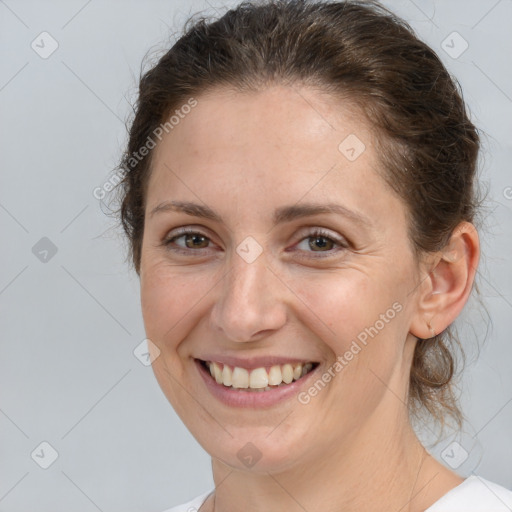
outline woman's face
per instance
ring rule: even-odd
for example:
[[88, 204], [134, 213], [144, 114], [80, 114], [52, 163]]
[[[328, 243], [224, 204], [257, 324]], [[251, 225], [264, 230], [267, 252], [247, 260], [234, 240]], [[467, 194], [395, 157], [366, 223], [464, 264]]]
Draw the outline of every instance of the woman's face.
[[[405, 400], [414, 338], [409, 332], [419, 276], [407, 234], [407, 213], [403, 202], [389, 189], [377, 171], [382, 167], [368, 125], [354, 107], [308, 88], [273, 87], [258, 93], [242, 93], [220, 89], [196, 98], [197, 106], [182, 109], [179, 120], [156, 147], [149, 181], [140, 274], [143, 317], [154, 355], [153, 369], [163, 391], [192, 434], [211, 455], [236, 468], [251, 468], [256, 460], [253, 471], [280, 470], [348, 447], [362, 430], [372, 433], [397, 423], [397, 418], [406, 414]], [[216, 362], [226, 381], [218, 384], [199, 361]], [[290, 384], [290, 369], [301, 375], [300, 363], [315, 363], [311, 371]], [[250, 391], [247, 385], [269, 387], [268, 391]], [[314, 209], [337, 204], [328, 212]], [[182, 209], [170, 204], [195, 203]], [[286, 379], [280, 387], [266, 384]], [[196, 234], [182, 234], [181, 227]]]

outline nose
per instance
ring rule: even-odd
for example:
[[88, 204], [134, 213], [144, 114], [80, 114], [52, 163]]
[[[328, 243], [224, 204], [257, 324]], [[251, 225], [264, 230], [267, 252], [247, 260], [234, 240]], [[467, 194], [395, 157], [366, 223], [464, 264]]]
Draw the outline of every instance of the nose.
[[286, 288], [274, 271], [267, 266], [267, 260], [262, 253], [255, 261], [249, 263], [234, 252], [230, 264], [230, 268], [220, 283], [221, 291], [211, 312], [211, 320], [212, 326], [224, 339], [239, 342], [245, 342], [256, 341], [281, 328], [286, 323], [286, 308], [284, 295]]

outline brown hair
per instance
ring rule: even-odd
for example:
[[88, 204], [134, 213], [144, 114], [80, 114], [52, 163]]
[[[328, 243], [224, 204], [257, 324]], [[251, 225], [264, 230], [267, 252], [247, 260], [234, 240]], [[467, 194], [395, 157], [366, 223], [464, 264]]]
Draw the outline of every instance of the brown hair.
[[[478, 204], [474, 183], [479, 144], [478, 131], [468, 118], [459, 85], [449, 74], [434, 51], [416, 37], [409, 25], [375, 1], [318, 1], [269, 0], [257, 3], [243, 2], [217, 20], [189, 19], [182, 36], [140, 80], [139, 95], [129, 133], [129, 140], [119, 168], [125, 173], [120, 185], [122, 226], [129, 240], [129, 254], [135, 269], [139, 274], [144, 223], [146, 187], [151, 170], [151, 151], [143, 158], [134, 158], [175, 110], [215, 86], [225, 86], [241, 91], [261, 90], [271, 83], [308, 85], [349, 100], [361, 108], [374, 130], [379, 144], [385, 180], [402, 199], [410, 211], [409, 238], [417, 256], [442, 249], [459, 223], [465, 220], [473, 223]], [[455, 339], [450, 328], [442, 333], [417, 343], [411, 371], [409, 395], [411, 411], [426, 410], [443, 424], [446, 414], [455, 419], [460, 426], [462, 417], [453, 391], [454, 358], [451, 348]]]

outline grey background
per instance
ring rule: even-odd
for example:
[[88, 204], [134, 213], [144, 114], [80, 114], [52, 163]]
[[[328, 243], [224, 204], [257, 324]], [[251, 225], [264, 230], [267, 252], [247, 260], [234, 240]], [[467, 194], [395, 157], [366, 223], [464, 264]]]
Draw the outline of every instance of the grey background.
[[[209, 457], [189, 434], [160, 391], [150, 367], [144, 366], [132, 353], [145, 337], [140, 310], [138, 280], [125, 263], [123, 240], [92, 191], [106, 182], [120, 155], [125, 136], [124, 123], [135, 95], [141, 60], [150, 48], [164, 48], [172, 30], [178, 30], [189, 14], [201, 10], [212, 13], [236, 2], [177, 1], [44, 1], [0, 0], [0, 220], [2, 228], [0, 287], [0, 511], [161, 511], [213, 487]], [[462, 403], [469, 420], [463, 433], [447, 435], [432, 451], [439, 457], [463, 458], [465, 449], [469, 456], [457, 470], [467, 475], [473, 472], [512, 489], [512, 347], [510, 333], [512, 313], [512, 151], [512, 73], [510, 64], [512, 1], [400, 0], [385, 2], [410, 22], [420, 36], [433, 46], [461, 84], [474, 121], [485, 133], [481, 164], [483, 182], [490, 188], [482, 246], [485, 256], [478, 275], [483, 299], [493, 322], [486, 337], [487, 319], [474, 300], [458, 323], [467, 337], [469, 353], [480, 358], [468, 366], [462, 382]], [[60, 44], [54, 54], [43, 60], [30, 45], [45, 30]], [[454, 59], [440, 45], [455, 30], [470, 44], [467, 51]], [[58, 459], [46, 470], [37, 465], [51, 456], [49, 449], [38, 445], [45, 440], [58, 452]], [[49, 239], [58, 251], [46, 254], [44, 237]], [[461, 39], [447, 40], [453, 51], [461, 50]], [[427, 428], [420, 435], [430, 437]]]

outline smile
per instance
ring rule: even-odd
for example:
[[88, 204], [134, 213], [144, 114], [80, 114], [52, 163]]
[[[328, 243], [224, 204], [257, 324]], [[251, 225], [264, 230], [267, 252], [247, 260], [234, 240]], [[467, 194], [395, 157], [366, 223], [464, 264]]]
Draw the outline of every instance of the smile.
[[273, 389], [286, 386], [302, 378], [318, 366], [318, 363], [313, 362], [293, 363], [248, 369], [236, 366], [232, 367], [226, 364], [209, 361], [200, 361], [201, 365], [208, 371], [217, 384], [220, 384], [228, 388], [233, 388], [239, 391], [254, 392], [259, 392], [270, 391]]

